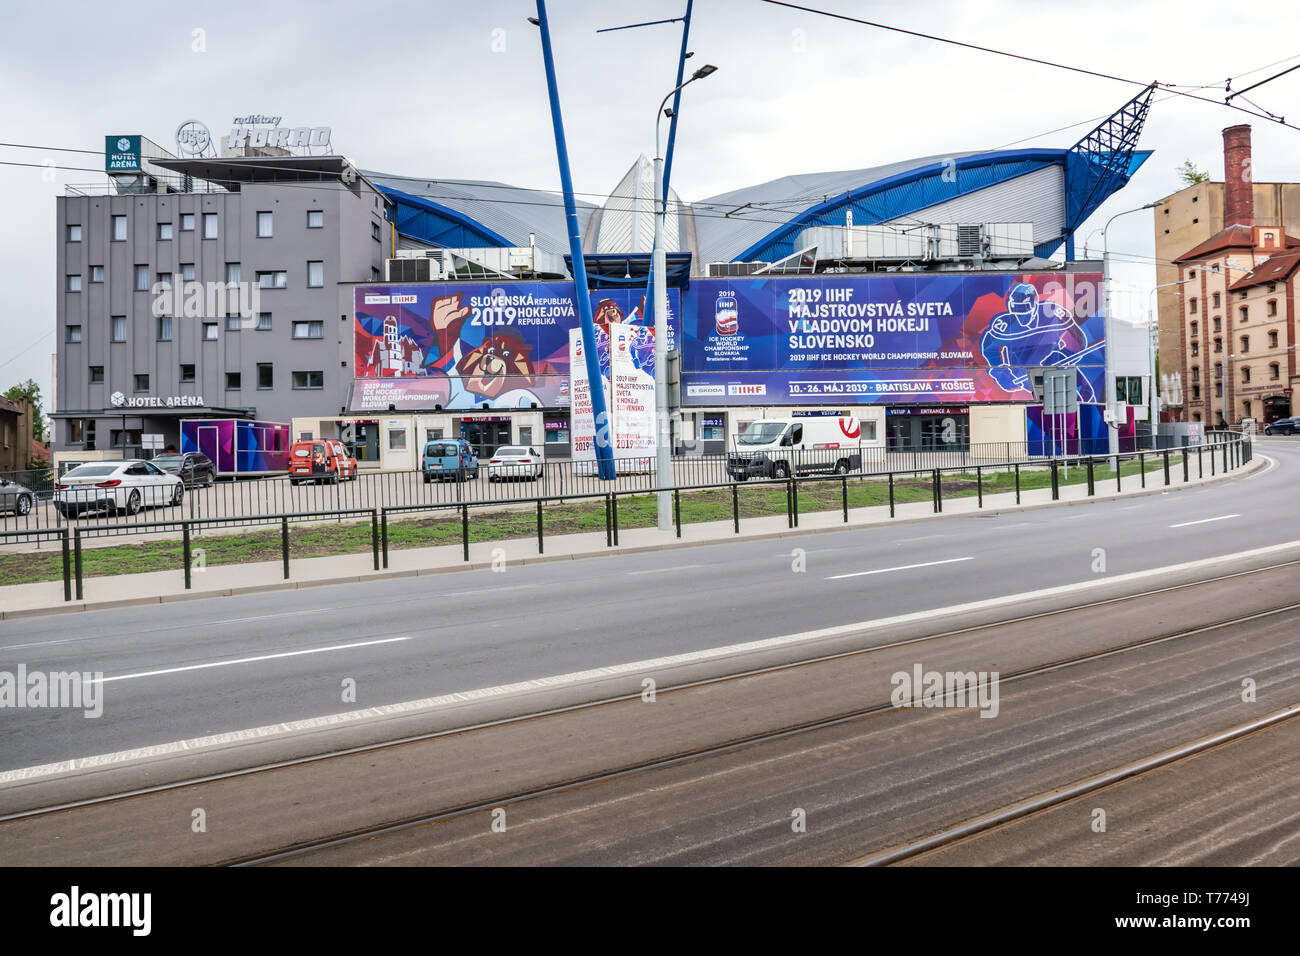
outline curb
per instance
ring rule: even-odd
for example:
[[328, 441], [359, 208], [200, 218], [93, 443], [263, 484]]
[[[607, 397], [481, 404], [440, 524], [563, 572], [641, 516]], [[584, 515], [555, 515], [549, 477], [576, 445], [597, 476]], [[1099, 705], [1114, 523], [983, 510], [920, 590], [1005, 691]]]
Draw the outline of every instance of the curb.
[[[852, 522], [817, 528], [789, 528], [774, 532], [763, 532], [692, 541], [681, 539], [672, 543], [637, 546], [621, 546], [564, 555], [541, 555], [511, 560], [511, 564], [525, 566], [618, 555], [647, 553], [691, 547], [706, 547], [738, 541], [761, 541], [816, 534], [869, 529], [885, 525], [907, 525], [946, 519], [993, 517], [1054, 508], [1078, 506], [1189, 490], [1251, 475], [1266, 467], [1270, 459], [1260, 453], [1250, 463], [1233, 472], [1200, 479], [1190, 485], [1157, 486], [1066, 501], [1050, 501], [1033, 504], [1004, 506], [954, 514], [941, 513], [868, 522]], [[478, 561], [440, 567], [378, 571], [299, 581], [283, 580], [272, 583], [103, 601], [72, 601], [44, 607], [0, 612], [0, 621], [91, 611], [160, 604], [288, 590], [490, 569], [492, 561]]]

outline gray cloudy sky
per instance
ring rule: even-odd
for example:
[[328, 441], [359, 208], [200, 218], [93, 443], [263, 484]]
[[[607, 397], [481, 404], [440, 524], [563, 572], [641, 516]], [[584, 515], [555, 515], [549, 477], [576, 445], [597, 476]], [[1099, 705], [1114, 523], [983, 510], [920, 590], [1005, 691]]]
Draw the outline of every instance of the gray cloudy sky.
[[[194, 3], [141, 1], [113, 14], [97, 3], [22, 4], [8, 7], [0, 54], [0, 141], [44, 147], [35, 150], [0, 147], [0, 161], [102, 168], [101, 157], [48, 151], [48, 146], [101, 150], [105, 133], [141, 133], [170, 149], [178, 122], [195, 117], [216, 128], [238, 113], [279, 114], [291, 125], [330, 125], [336, 148], [364, 168], [433, 177], [489, 179], [554, 190], [558, 180], [537, 31], [524, 20], [536, 10], [531, 0]], [[1137, 92], [1135, 87], [744, 0], [696, 0], [691, 64], [714, 63], [720, 70], [685, 93], [672, 185], [686, 202], [786, 174], [872, 166], [918, 156], [1010, 145], [1066, 147]], [[1080, 3], [810, 0], [809, 5], [1145, 81], [1208, 85], [1299, 54], [1293, 1], [1242, 4], [1130, 0]], [[681, 15], [686, 0], [553, 0], [548, 4], [577, 191], [610, 192], [639, 153], [653, 154], [653, 112], [674, 79], [680, 33], [677, 24], [597, 36], [598, 27]], [[0, 267], [9, 306], [0, 313], [0, 387], [34, 377], [49, 396], [54, 335], [55, 198], [68, 183], [103, 182], [102, 174], [0, 165]], [[1256, 181], [1300, 181], [1300, 132], [1212, 105], [1173, 98], [1155, 105], [1140, 145], [1156, 151], [1143, 170], [1080, 230], [1080, 240], [1114, 213], [1164, 196], [1179, 186], [1174, 170], [1186, 158], [1222, 178], [1220, 129], [1244, 120], [1253, 124]], [[1153, 255], [1150, 213], [1117, 221], [1111, 235], [1111, 250], [1138, 257]], [[1251, 94], [1261, 106], [1300, 122], [1299, 70]], [[1115, 266], [1117, 281], [1150, 287], [1152, 268], [1136, 262]], [[1237, 89], [1275, 70], [1252, 74]]]

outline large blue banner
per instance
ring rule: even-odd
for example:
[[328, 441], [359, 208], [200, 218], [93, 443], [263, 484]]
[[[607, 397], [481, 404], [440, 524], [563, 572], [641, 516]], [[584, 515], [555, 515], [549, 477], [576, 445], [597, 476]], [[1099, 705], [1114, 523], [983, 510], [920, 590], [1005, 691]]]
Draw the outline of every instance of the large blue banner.
[[689, 406], [737, 405], [919, 403], [1034, 401], [1029, 369], [1041, 366], [1079, 367], [1079, 401], [1101, 402], [1104, 377], [1104, 324], [1101, 312], [1101, 276], [1059, 274], [989, 275], [901, 274], [894, 276], [749, 277], [693, 280], [686, 296], [682, 371], [682, 403]]

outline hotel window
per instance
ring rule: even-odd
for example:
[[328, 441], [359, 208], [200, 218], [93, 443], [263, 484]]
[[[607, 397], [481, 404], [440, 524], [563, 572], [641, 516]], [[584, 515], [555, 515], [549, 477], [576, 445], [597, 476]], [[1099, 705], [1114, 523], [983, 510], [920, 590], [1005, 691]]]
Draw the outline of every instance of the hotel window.
[[1280, 365], [1277, 363], [1271, 363], [1269, 367], [1270, 371], [1270, 380], [1278, 380], [1280, 377]]
[[1277, 348], [1279, 343], [1277, 331], [1271, 331], [1268, 333], [1269, 339], [1269, 348]]
[[1194, 338], [1198, 336], [1199, 322], [1194, 321], [1190, 323], [1190, 336]]
[[372, 222], [372, 238], [377, 241], [381, 241], [382, 233], [380, 225], [376, 222]]
[[126, 341], [126, 316], [113, 316], [111, 319], [111, 341], [115, 343], [121, 343]]
[[1222, 353], [1223, 349], [1223, 344], [1221, 338], [1216, 338], [1214, 341], [1214, 349], [1215, 353]]
[[307, 286], [310, 288], [316, 288], [323, 287], [324, 283], [324, 266], [323, 261], [307, 261]]
[[259, 313], [257, 328], [258, 331], [268, 331], [272, 329], [272, 313], [266, 312]]
[[295, 389], [319, 389], [323, 388], [323, 371], [294, 371], [292, 374], [292, 387]]
[[1190, 314], [1197, 314], [1198, 310], [1198, 298], [1190, 298]]
[[82, 277], [78, 274], [66, 276], [66, 291], [71, 292], [80, 292], [82, 288]]
[[1248, 306], [1244, 306], [1239, 309], [1240, 316], [1240, 320], [1244, 323], [1249, 320]]
[[323, 338], [323, 321], [296, 321], [292, 323], [293, 327], [292, 332], [294, 339], [318, 339]]
[[1193, 358], [1199, 356], [1199, 342], [1191, 342], [1191, 354]]
[[323, 211], [317, 210], [309, 210], [307, 213], [307, 228], [312, 229], [323, 228], [324, 224], [324, 216]]
[[1251, 371], [1250, 367], [1243, 367], [1241, 370], [1242, 379], [1243, 383], [1249, 383], [1251, 379]]
[[180, 231], [194, 231], [195, 227], [195, 215], [192, 213], [183, 213], [180, 218]]
[[171, 290], [173, 283], [173, 274], [169, 272], [161, 272], [157, 274], [157, 283], [162, 289]]
[[1223, 385], [1220, 383], [1216, 383], [1215, 388], [1215, 397], [1223, 397]]
[[273, 236], [273, 223], [272, 212], [268, 211], [259, 211], [257, 214], [257, 238], [268, 238]]
[[181, 364], [179, 368], [179, 381], [183, 383], [191, 383], [195, 382], [195, 372], [196, 368], [194, 364]]
[[218, 215], [215, 213], [203, 213], [203, 239], [214, 239], [218, 238]]
[[1201, 397], [1201, 391], [1199, 385], [1194, 385], [1192, 391], [1193, 392], [1192, 396], [1194, 401], [1199, 401]]
[[104, 270], [102, 265], [92, 265], [90, 268], [90, 283], [102, 283], [104, 280]]
[[1191, 370], [1191, 377], [1193, 382], [1199, 382], [1200, 378], [1200, 367], [1193, 367]]
[[149, 291], [149, 267], [146, 265], [135, 265], [134, 284], [135, 291]]
[[226, 331], [239, 332], [242, 326], [241, 317], [238, 313], [226, 315]]
[[134, 375], [134, 391], [139, 392], [144, 392], [149, 390], [149, 375], [138, 373]]
[[127, 237], [127, 217], [123, 215], [112, 216], [112, 241], [125, 241]]
[[83, 228], [79, 225], [69, 224], [67, 227], [67, 241], [72, 242], [80, 242], [82, 235], [81, 230]]
[[1222, 329], [1222, 321], [1221, 317], [1214, 317], [1214, 331], [1219, 333]]
[[255, 273], [259, 287], [263, 289], [278, 289], [287, 288], [287, 271], [268, 271]]
[[67, 422], [67, 440], [68, 444], [81, 444], [84, 440], [84, 422], [80, 419], [69, 419]]
[[189, 282], [195, 281], [196, 277], [196, 269], [194, 263], [182, 263], [180, 268], [182, 281]]
[[203, 341], [216, 341], [218, 338], [218, 324], [214, 322], [205, 322], [203, 325]]
[[241, 280], [241, 270], [240, 263], [226, 263], [225, 270], [225, 281], [228, 286], [238, 285]]
[[1213, 307], [1218, 308], [1221, 304], [1221, 293], [1215, 292], [1212, 297], [1212, 301]]
[[257, 388], [261, 390], [266, 390], [273, 389], [273, 363], [259, 363], [257, 366]]
[[98, 383], [103, 383], [104, 379], [104, 366], [89, 366], [89, 382], [93, 384]]
[[82, 342], [82, 327], [79, 325], [68, 325], [66, 328], [66, 342], [74, 344]]
[[1241, 343], [1241, 352], [1245, 353], [1249, 351], [1249, 336], [1242, 336], [1240, 341]]
[[172, 340], [172, 318], [167, 316], [158, 317], [157, 336], [157, 340], [161, 342], [167, 342]]
[[239, 390], [241, 387], [241, 373], [237, 372], [226, 372], [226, 383], [225, 388], [228, 390]]
[[157, 240], [171, 240], [173, 237], [173, 223], [157, 223]]
[[1276, 300], [1269, 300], [1267, 304], [1267, 316], [1277, 316], [1277, 304]]

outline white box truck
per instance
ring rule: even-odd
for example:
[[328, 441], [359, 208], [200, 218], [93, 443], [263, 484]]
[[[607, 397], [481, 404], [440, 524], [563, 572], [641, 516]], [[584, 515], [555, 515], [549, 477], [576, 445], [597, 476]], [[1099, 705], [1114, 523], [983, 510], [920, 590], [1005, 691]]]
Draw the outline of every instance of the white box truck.
[[794, 475], [821, 473], [847, 474], [862, 469], [861, 423], [855, 416], [822, 416], [818, 417], [774, 418], [755, 421], [736, 437], [733, 450], [728, 454], [727, 469], [730, 476], [738, 481], [754, 478], [784, 478]]

